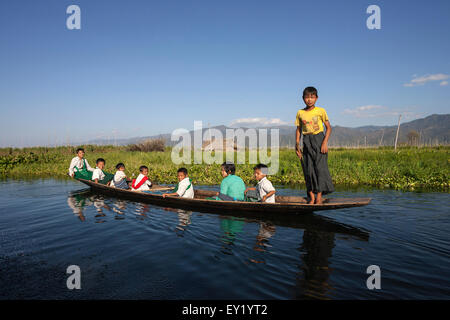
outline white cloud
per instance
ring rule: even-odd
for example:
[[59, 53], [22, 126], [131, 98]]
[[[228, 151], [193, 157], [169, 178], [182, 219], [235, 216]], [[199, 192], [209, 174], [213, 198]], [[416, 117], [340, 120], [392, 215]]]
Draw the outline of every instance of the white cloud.
[[450, 76], [446, 74], [438, 73], [440, 74], [435, 74], [420, 76], [414, 75], [412, 80], [409, 82], [404, 84], [405, 87], [411, 87], [424, 85], [425, 83], [433, 81], [441, 81], [440, 85], [443, 86], [448, 84], [448, 82], [443, 80], [447, 80]]
[[358, 118], [364, 118], [371, 117], [379, 112], [376, 111], [379, 110], [386, 109], [386, 107], [379, 105], [364, 105], [366, 106], [362, 106], [352, 109], [344, 109], [343, 113], [352, 115]]
[[235, 119], [231, 121], [230, 126], [235, 127], [254, 127], [273, 126], [285, 125], [288, 124], [288, 123], [278, 118], [270, 118], [272, 119], [264, 118], [241, 118], [239, 119]]
[[402, 114], [402, 119], [407, 119], [411, 120], [416, 119], [424, 115], [415, 111], [414, 112], [415, 107], [411, 107], [402, 109], [390, 108], [385, 106], [377, 105], [366, 105], [351, 109], [344, 109], [343, 113], [351, 116], [357, 118], [365, 118], [380, 119], [393, 117], [397, 117]]

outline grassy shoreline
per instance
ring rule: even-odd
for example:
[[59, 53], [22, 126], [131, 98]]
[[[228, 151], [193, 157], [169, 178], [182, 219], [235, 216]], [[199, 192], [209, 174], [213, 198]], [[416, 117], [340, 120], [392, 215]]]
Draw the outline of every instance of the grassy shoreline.
[[[329, 153], [329, 167], [334, 184], [339, 187], [348, 187], [362, 186], [403, 190], [424, 190], [448, 192], [450, 184], [450, 146], [418, 148], [403, 147], [395, 151], [391, 148], [343, 149], [344, 148], [331, 149]], [[71, 159], [74, 155], [75, 146], [49, 148], [41, 147], [20, 149], [4, 148], [0, 149], [0, 178], [18, 178], [26, 176], [48, 177], [65, 177]], [[93, 167], [96, 158], [101, 157], [106, 158], [106, 171], [114, 172], [115, 163], [124, 162], [126, 166], [126, 172], [128, 176], [137, 175], [139, 165], [147, 165], [149, 169], [149, 175], [153, 182], [168, 184], [176, 183], [176, 170], [179, 166], [171, 162], [171, 149], [161, 152], [149, 152], [127, 151], [127, 147], [119, 146], [85, 146], [87, 160]], [[300, 163], [293, 150], [287, 149], [281, 149], [279, 155], [279, 168], [278, 173], [269, 177], [275, 185], [304, 185], [303, 175]], [[184, 166], [189, 169], [190, 176], [195, 184], [212, 185], [221, 184], [220, 164], [192, 164]], [[245, 164], [237, 165], [237, 173], [248, 185], [256, 183], [252, 177], [253, 168], [254, 164]]]

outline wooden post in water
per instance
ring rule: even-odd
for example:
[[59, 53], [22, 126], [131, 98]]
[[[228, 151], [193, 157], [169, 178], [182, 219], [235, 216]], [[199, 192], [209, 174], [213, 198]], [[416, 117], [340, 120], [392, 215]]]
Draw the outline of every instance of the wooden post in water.
[[399, 132], [400, 124], [401, 115], [399, 115], [398, 124], [396, 135], [394, 149], [395, 151], [397, 148], [398, 136]]

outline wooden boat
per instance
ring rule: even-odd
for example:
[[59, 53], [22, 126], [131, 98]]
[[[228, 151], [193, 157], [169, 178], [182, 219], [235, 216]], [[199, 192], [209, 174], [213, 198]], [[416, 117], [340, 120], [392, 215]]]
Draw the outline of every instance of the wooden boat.
[[[364, 206], [370, 204], [371, 198], [333, 198], [325, 199], [323, 204], [307, 204], [306, 198], [294, 196], [276, 196], [276, 203], [247, 202], [239, 201], [224, 201], [208, 200], [205, 198], [217, 195], [215, 191], [207, 190], [195, 189], [195, 198], [191, 199], [176, 197], [168, 197], [164, 198], [159, 194], [140, 192], [120, 189], [96, 183], [92, 181], [81, 179], [77, 179], [81, 182], [91, 187], [93, 191], [119, 198], [122, 198], [134, 201], [148, 203], [160, 206], [204, 212], [238, 213], [250, 217], [254, 214], [262, 214], [266, 217], [284, 215], [297, 215], [322, 210], [333, 210], [338, 209]], [[152, 190], [158, 191], [171, 189], [172, 188], [161, 186], [153, 186]]]
[[[368, 241], [370, 236], [370, 231], [366, 229], [352, 226], [322, 215], [312, 214], [295, 214], [290, 215], [276, 214], [269, 214], [262, 212], [243, 212], [237, 211], [224, 213], [217, 210], [214, 212], [209, 212], [206, 214], [217, 214], [220, 219], [229, 219], [243, 221], [247, 223], [262, 223], [276, 226], [301, 229], [308, 232], [331, 233], [354, 237], [363, 241]], [[69, 197], [75, 195], [82, 198], [92, 200], [99, 197], [103, 200], [108, 199], [114, 201], [117, 197], [102, 194], [90, 188], [71, 192]], [[186, 213], [190, 210], [177, 209], [162, 207], [161, 209], [165, 211], [178, 213], [182, 212]], [[201, 216], [203, 213], [199, 213]]]

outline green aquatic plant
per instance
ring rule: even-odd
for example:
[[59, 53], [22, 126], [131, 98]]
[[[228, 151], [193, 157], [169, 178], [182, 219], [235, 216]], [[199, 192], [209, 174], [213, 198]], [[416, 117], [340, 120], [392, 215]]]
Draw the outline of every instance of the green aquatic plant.
[[[365, 186], [406, 190], [425, 189], [448, 192], [450, 176], [450, 146], [435, 147], [418, 148], [412, 147], [401, 147], [396, 151], [392, 148], [340, 149], [330, 149], [328, 160], [331, 176], [336, 186]], [[69, 163], [75, 152], [76, 146], [51, 148], [45, 147], [20, 149], [6, 148], [0, 149], [0, 177], [43, 176], [62, 177], [66, 176]], [[171, 148], [166, 148], [165, 152], [152, 152], [128, 151], [128, 146], [84, 146], [86, 151], [86, 157], [90, 164], [94, 165], [97, 158], [101, 157], [106, 159], [106, 171], [115, 172], [114, 166], [119, 162], [125, 163], [127, 175], [131, 177], [139, 173], [138, 168], [142, 165], [149, 166], [149, 175], [153, 182], [165, 184], [177, 183], [176, 170], [180, 167], [171, 161]], [[276, 185], [303, 185], [304, 181], [301, 163], [292, 149], [281, 149], [279, 153], [279, 171], [268, 178]], [[184, 165], [188, 170], [194, 184], [216, 185], [221, 183], [220, 164], [188, 164]], [[248, 149], [245, 164], [237, 165], [237, 174], [241, 176], [247, 184], [254, 184], [253, 175], [253, 164], [248, 164]]]

